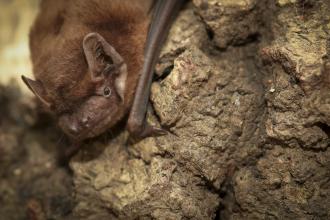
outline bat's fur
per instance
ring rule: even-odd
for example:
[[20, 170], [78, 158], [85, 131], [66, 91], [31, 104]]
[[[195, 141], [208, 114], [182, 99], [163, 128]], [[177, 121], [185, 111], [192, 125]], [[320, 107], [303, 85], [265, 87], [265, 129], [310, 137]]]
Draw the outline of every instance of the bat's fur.
[[148, 26], [150, 21], [148, 13], [151, 2], [142, 0], [45, 0], [41, 4], [40, 12], [30, 33], [30, 48], [35, 78], [41, 82], [46, 90], [46, 100], [52, 104], [52, 110], [58, 114], [79, 107], [79, 105], [86, 97], [90, 96], [94, 86], [90, 76], [82, 45], [83, 40], [86, 35], [91, 32], [96, 32], [103, 36], [118, 52], [126, 61], [128, 69], [127, 85], [125, 93], [125, 107], [131, 105], [136, 85], [143, 62], [143, 53]]

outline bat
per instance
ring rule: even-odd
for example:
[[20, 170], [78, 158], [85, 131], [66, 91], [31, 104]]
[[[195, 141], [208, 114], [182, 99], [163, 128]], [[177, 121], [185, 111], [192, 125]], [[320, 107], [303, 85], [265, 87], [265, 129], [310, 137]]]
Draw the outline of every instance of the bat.
[[145, 119], [155, 64], [170, 27], [184, 0], [88, 0], [67, 0], [43, 0], [41, 4], [41, 10], [30, 32], [30, 48], [35, 80], [22, 76], [22, 80], [38, 99], [45, 110], [53, 114], [58, 120], [59, 126], [72, 141], [77, 142], [100, 135], [128, 116], [127, 129], [133, 137], [142, 138], [155, 135], [161, 135], [165, 133], [161, 128], [154, 127], [148, 124]]

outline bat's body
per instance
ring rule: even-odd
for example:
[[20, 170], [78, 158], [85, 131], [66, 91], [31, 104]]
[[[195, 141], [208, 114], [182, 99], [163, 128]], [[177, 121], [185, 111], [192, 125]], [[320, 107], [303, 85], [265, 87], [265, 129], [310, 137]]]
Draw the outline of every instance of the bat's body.
[[[30, 38], [30, 45], [35, 81], [24, 77], [24, 81], [48, 110], [54, 113], [57, 117], [61, 128], [73, 141], [80, 141], [100, 134], [112, 127], [126, 115], [129, 114], [128, 129], [134, 136], [143, 137], [159, 133], [160, 129], [153, 128], [145, 123], [145, 116], [153, 70], [158, 57], [161, 46], [164, 40], [174, 15], [182, 2], [182, 0], [160, 0], [156, 1], [142, 0], [57, 0], [44, 0], [41, 5], [41, 11], [31, 31]], [[153, 16], [150, 15], [150, 9], [154, 4]]]

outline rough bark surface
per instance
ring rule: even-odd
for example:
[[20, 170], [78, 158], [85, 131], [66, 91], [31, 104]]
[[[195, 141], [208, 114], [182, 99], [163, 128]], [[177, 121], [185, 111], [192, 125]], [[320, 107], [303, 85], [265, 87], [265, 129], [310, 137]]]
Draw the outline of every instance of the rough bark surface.
[[[71, 161], [73, 188], [63, 187], [62, 183], [70, 183], [71, 175], [62, 167], [52, 165], [57, 133], [52, 127], [46, 136], [42, 130], [50, 125], [39, 125], [33, 106], [29, 107], [23, 102], [0, 102], [5, 106], [15, 105], [19, 114], [29, 109], [32, 122], [27, 118], [19, 128], [10, 121], [0, 124], [0, 145], [3, 157], [0, 162], [2, 167], [11, 167], [20, 152], [30, 159], [23, 163], [28, 169], [23, 173], [43, 185], [42, 181], [54, 184], [54, 191], [44, 195], [43, 188], [22, 177], [11, 186], [5, 185], [12, 177], [0, 182], [0, 193], [6, 192], [14, 205], [22, 202], [12, 189], [19, 187], [32, 191], [25, 198], [30, 198], [27, 209], [40, 215], [39, 219], [51, 218], [66, 219], [187, 219], [330, 219], [330, 213], [330, 38], [330, 1], [284, 0], [271, 1], [243, 0], [194, 0], [185, 7], [174, 24], [157, 68], [157, 77], [152, 87], [151, 102], [148, 117], [150, 121], [169, 130], [169, 135], [156, 138], [148, 138], [137, 143], [127, 141], [127, 134], [122, 127], [87, 143]], [[50, 201], [58, 197], [61, 204], [65, 201], [67, 205], [54, 210]], [[50, 163], [44, 168], [32, 166], [28, 168], [29, 161], [38, 164]], [[25, 135], [23, 141], [10, 133]], [[10, 205], [8, 209], [0, 208], [0, 213], [8, 212]], [[1, 118], [7, 115], [9, 111], [1, 113]], [[12, 131], [5, 126], [18, 130]]]
[[[48, 122], [49, 120], [37, 112], [35, 104], [29, 99], [22, 95], [16, 82], [11, 82], [11, 85], [7, 87], [0, 86], [0, 183], [0, 219], [9, 220], [21, 220], [26, 219], [31, 220], [62, 219], [70, 215], [75, 203], [71, 193], [73, 189], [71, 176], [67, 169], [63, 166], [59, 166], [56, 160], [58, 152], [64, 143], [60, 133]], [[69, 217], [68, 220], [73, 218]]]
[[137, 144], [125, 147], [126, 134], [119, 134], [100, 155], [91, 159], [83, 159], [98, 147], [90, 145], [72, 161], [71, 166], [75, 174], [74, 178], [78, 203], [75, 214], [94, 219], [111, 215], [116, 218], [191, 219], [256, 219], [266, 219], [329, 218], [330, 203], [329, 196], [329, 130], [330, 120], [329, 61], [327, 56], [329, 51], [329, 5], [324, 1], [285, 1], [271, 2], [251, 0], [247, 1], [195, 1], [181, 13], [173, 28], [158, 68], [160, 77], [153, 85], [151, 99], [154, 112], [150, 117], [169, 129], [171, 134], [164, 137], [147, 139]]

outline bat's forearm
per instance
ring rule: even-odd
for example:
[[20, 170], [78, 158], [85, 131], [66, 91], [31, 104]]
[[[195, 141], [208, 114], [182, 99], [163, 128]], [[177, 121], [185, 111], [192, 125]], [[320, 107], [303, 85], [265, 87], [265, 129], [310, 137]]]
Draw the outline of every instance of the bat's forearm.
[[152, 81], [154, 68], [160, 53], [161, 48], [166, 38], [171, 24], [176, 15], [180, 8], [184, 0], [160, 0], [156, 2], [153, 16], [148, 35], [146, 43], [144, 59], [144, 63], [139, 81], [137, 85], [135, 96], [132, 107], [128, 122], [128, 128], [131, 133], [136, 134], [140, 136], [148, 136], [153, 134], [141, 134], [146, 132], [147, 128], [146, 129], [145, 118], [150, 93], [150, 89]]

